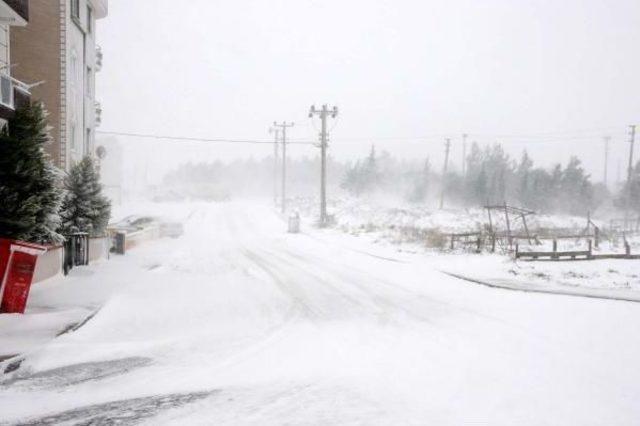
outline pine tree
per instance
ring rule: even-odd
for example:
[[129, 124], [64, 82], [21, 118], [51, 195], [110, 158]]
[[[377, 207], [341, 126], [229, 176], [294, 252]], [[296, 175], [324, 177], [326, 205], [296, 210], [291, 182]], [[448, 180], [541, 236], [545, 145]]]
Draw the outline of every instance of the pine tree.
[[531, 171], [533, 166], [533, 162], [528, 155], [527, 151], [525, 150], [516, 171], [517, 183], [517, 194], [519, 202], [524, 206], [530, 207], [532, 203], [532, 186]]
[[429, 191], [429, 187], [431, 171], [431, 167], [429, 159], [427, 158], [424, 163], [422, 170], [417, 172], [413, 177], [412, 182], [412, 187], [408, 197], [409, 201], [414, 202], [424, 202], [426, 199]]
[[102, 193], [102, 186], [99, 181], [99, 175], [91, 157], [87, 156], [74, 166], [65, 178], [66, 192], [61, 212], [62, 222], [62, 229], [63, 233], [86, 232], [92, 235], [101, 235], [109, 222], [111, 206], [109, 201]]
[[60, 222], [59, 211], [62, 194], [58, 170], [52, 165], [43, 147], [50, 141], [44, 110], [39, 102], [16, 110], [15, 115], [0, 132], [0, 206], [0, 236], [9, 238], [41, 243], [55, 243], [63, 240], [62, 236], [56, 232]]

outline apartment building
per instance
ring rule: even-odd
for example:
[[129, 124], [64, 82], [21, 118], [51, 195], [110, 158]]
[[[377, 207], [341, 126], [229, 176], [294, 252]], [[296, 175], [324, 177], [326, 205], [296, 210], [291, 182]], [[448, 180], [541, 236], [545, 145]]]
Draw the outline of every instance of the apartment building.
[[11, 56], [12, 47], [10, 41], [10, 35], [13, 28], [22, 27], [26, 26], [29, 20], [29, 0], [0, 0], [0, 126], [6, 124], [7, 119], [12, 117], [16, 107], [19, 107], [21, 104], [29, 101], [29, 86], [13, 76]]
[[101, 108], [95, 96], [95, 74], [102, 67], [102, 54], [96, 43], [96, 21], [108, 15], [108, 0], [29, 0], [29, 26], [22, 28], [15, 27], [10, 34], [12, 75], [16, 80], [29, 82], [31, 99], [42, 101], [48, 113], [48, 121], [51, 127], [53, 142], [48, 148], [51, 158], [58, 167], [65, 170], [86, 155], [95, 155], [95, 131], [101, 120]]

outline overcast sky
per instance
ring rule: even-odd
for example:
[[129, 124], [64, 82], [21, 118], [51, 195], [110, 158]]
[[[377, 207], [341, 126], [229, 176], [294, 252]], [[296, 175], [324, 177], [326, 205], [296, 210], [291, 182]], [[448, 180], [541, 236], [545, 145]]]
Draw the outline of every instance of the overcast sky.
[[[516, 156], [525, 148], [542, 164], [565, 160], [573, 153], [581, 155], [597, 181], [602, 178], [603, 135], [611, 135], [611, 173], [614, 179], [618, 161], [626, 162], [628, 124], [640, 123], [640, 0], [595, 1], [521, 0], [416, 1], [400, 0], [269, 0], [185, 0], [109, 0], [109, 16], [98, 23], [98, 38], [105, 54], [104, 67], [98, 78], [98, 96], [105, 107], [101, 130], [162, 134], [193, 137], [270, 139], [267, 129], [274, 120], [297, 122], [290, 134], [293, 139], [314, 139], [318, 134], [307, 114], [311, 103], [337, 105], [341, 112], [332, 129], [331, 154], [342, 159], [366, 154], [371, 144], [401, 156], [420, 157], [429, 155], [435, 163], [442, 161], [443, 138], [452, 137], [454, 166], [461, 162], [460, 135], [466, 131], [470, 139], [485, 143], [500, 141]], [[269, 155], [271, 146], [202, 145], [155, 142], [154, 161], [171, 164], [189, 156], [207, 159]], [[314, 148], [302, 146], [291, 148], [292, 155], [315, 155]], [[151, 148], [151, 142], [120, 139], [128, 146]]]

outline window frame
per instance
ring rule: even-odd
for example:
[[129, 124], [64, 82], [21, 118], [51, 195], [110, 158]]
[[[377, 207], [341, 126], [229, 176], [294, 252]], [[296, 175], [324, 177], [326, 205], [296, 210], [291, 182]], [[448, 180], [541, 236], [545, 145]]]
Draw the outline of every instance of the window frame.
[[78, 24], [80, 21], [80, 0], [70, 0], [71, 4], [70, 9], [71, 18], [75, 20]]
[[87, 29], [87, 33], [92, 34], [93, 30], [93, 11], [92, 7], [88, 4], [87, 5], [87, 23], [86, 27]]

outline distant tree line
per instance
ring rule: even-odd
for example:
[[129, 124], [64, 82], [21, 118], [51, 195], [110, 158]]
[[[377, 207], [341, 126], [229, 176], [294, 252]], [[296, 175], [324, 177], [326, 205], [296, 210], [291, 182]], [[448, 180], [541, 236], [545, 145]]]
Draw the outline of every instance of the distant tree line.
[[[616, 206], [624, 208], [629, 190], [626, 185], [616, 194], [610, 194], [602, 183], [593, 183], [590, 176], [584, 169], [578, 157], [572, 157], [566, 165], [558, 164], [550, 168], [537, 167], [525, 150], [518, 161], [509, 156], [499, 143], [483, 148], [474, 143], [466, 159], [466, 172], [464, 176], [456, 171], [450, 171], [444, 176], [433, 171], [429, 160], [406, 162], [394, 160], [388, 153], [377, 154], [373, 147], [367, 156], [348, 164], [340, 186], [353, 195], [361, 196], [378, 192], [400, 194], [408, 201], [420, 203], [436, 199], [444, 186], [448, 201], [464, 206], [482, 206], [488, 204], [500, 204], [504, 202], [542, 212], [554, 212], [574, 214], [584, 214], [595, 209], [606, 202], [613, 201]], [[634, 169], [631, 185], [631, 208], [640, 214], [640, 161]]]
[[[536, 166], [526, 151], [518, 158], [510, 157], [500, 144], [483, 147], [473, 143], [466, 158], [466, 174], [451, 169], [443, 178], [440, 168], [436, 169], [428, 158], [418, 159], [397, 159], [386, 151], [378, 152], [372, 146], [367, 155], [353, 161], [343, 162], [328, 158], [329, 196], [336, 197], [340, 189], [358, 198], [376, 194], [401, 198], [409, 202], [435, 206], [441, 190], [445, 188], [447, 204], [468, 207], [507, 203], [542, 212], [552, 212], [582, 215], [603, 205], [621, 208], [626, 205], [627, 185], [612, 194], [600, 183], [594, 183], [577, 157], [573, 157], [565, 164], [557, 164], [551, 167]], [[232, 197], [237, 194], [263, 195], [272, 193], [274, 188], [274, 167], [273, 156], [257, 160], [252, 158], [230, 162], [185, 163], [166, 175], [162, 187], [166, 190], [172, 189], [183, 194], [205, 197], [222, 192]], [[318, 157], [289, 158], [287, 166], [287, 185], [288, 197], [317, 195], [320, 163]], [[640, 162], [634, 169], [631, 191], [631, 208], [640, 214]]]

